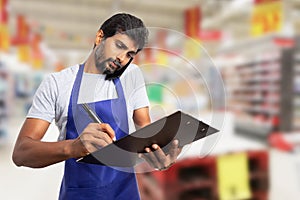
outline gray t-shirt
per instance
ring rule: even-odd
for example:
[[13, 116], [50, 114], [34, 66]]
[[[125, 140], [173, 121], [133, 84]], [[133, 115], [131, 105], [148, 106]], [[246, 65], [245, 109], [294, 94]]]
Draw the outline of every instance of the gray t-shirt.
[[[34, 96], [32, 105], [27, 115], [27, 118], [37, 118], [45, 120], [51, 123], [54, 119], [60, 133], [58, 140], [65, 140], [67, 118], [69, 102], [72, 89], [79, 66], [77, 65], [65, 69], [59, 72], [52, 73], [45, 78], [37, 90]], [[144, 79], [141, 71], [138, 66], [134, 64], [130, 64], [120, 78], [126, 100], [129, 125], [129, 133], [132, 133], [135, 129], [132, 117], [133, 117], [133, 111], [137, 109], [149, 106], [149, 102], [146, 91]], [[79, 92], [78, 103], [87, 103], [117, 98], [117, 93], [113, 81], [109, 81], [105, 80], [105, 75], [84, 73], [83, 76]]]

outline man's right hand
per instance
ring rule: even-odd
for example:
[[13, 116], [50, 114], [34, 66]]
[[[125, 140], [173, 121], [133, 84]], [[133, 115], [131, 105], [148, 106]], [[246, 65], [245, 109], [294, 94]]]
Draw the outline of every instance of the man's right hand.
[[99, 149], [113, 142], [113, 138], [115, 138], [115, 134], [114, 131], [109, 124], [104, 123], [98, 124], [100, 123], [90, 123], [83, 131], [78, 138], [76, 138], [72, 144], [73, 154], [75, 159], [76, 158], [82, 157]]

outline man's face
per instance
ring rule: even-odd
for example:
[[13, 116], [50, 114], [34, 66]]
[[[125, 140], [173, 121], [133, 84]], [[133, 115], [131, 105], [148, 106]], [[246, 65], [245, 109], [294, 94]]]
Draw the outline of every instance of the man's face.
[[129, 38], [126, 34], [117, 33], [114, 36], [103, 39], [101, 41], [95, 48], [95, 64], [98, 70], [104, 74], [111, 74], [125, 66], [131, 59], [132, 58], [136, 55], [137, 49], [133, 40]]

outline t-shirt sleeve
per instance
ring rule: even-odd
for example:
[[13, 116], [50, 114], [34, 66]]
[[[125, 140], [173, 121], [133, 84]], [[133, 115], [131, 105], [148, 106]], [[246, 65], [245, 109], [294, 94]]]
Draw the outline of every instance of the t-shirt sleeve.
[[131, 91], [129, 95], [129, 101], [133, 109], [134, 110], [145, 107], [147, 107], [149, 106], [149, 102], [147, 94], [146, 89], [144, 78], [142, 73], [138, 66], [134, 65], [134, 66], [130, 71], [130, 75], [131, 83], [133, 84], [129, 84], [125, 85], [128, 86], [132, 85], [129, 91]]
[[49, 75], [44, 78], [44, 79], [38, 88], [33, 98], [32, 104], [27, 115], [27, 118], [36, 118], [45, 120], [51, 123], [55, 117], [55, 105], [57, 94], [57, 85], [53, 76]]

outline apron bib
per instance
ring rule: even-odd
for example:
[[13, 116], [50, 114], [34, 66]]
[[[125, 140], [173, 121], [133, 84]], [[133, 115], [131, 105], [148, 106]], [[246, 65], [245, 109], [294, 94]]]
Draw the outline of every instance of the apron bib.
[[[65, 161], [65, 166], [64, 175], [61, 186], [59, 200], [74, 200], [78, 199], [87, 200], [92, 200], [105, 199], [109, 200], [118, 199], [126, 199], [131, 200], [136, 199], [140, 199], [135, 174], [133, 173], [129, 173], [117, 170], [106, 166], [82, 163], [77, 163], [75, 159], [72, 158]], [[121, 138], [128, 134], [128, 123], [126, 103], [121, 83], [118, 77], [113, 80], [119, 98], [89, 103], [89, 106], [96, 111], [97, 115], [106, 123], [110, 124], [114, 131], [117, 139]], [[72, 90], [68, 110], [68, 115], [66, 129], [66, 139], [73, 139], [77, 138], [87, 125], [92, 122], [87, 114], [78, 102], [78, 96], [84, 68], [84, 65], [80, 65]]]

